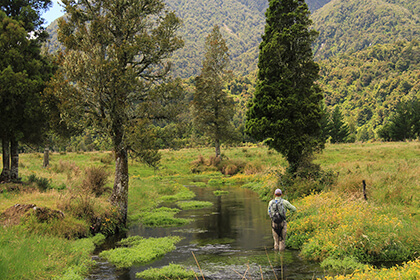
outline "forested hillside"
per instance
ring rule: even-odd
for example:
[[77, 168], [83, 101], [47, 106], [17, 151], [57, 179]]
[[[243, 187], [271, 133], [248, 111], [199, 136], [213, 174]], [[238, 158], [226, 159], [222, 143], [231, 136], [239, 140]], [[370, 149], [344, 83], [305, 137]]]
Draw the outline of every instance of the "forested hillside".
[[[174, 54], [172, 58], [174, 63], [173, 74], [179, 77], [186, 78], [198, 75], [203, 57], [204, 38], [215, 24], [219, 25], [222, 33], [227, 42], [231, 59], [231, 69], [239, 75], [246, 75], [255, 70], [257, 66], [258, 48], [265, 23], [265, 11], [268, 5], [268, 0], [205, 0], [201, 1], [183, 0], [166, 0], [168, 7], [175, 12], [184, 22], [180, 32], [185, 41], [185, 47]], [[392, 43], [400, 39], [410, 40], [420, 37], [420, 1], [412, 0], [375, 0], [371, 1], [357, 0], [308, 0], [307, 4], [312, 12], [313, 26], [320, 34], [314, 46], [315, 58], [319, 60], [350, 51], [357, 51], [370, 46], [378, 44]], [[53, 21], [47, 29], [51, 36], [48, 46], [51, 51], [59, 46], [57, 39], [57, 23]]]
[[346, 120], [358, 130], [358, 140], [365, 140], [373, 138], [378, 127], [382, 125], [394, 111], [399, 101], [403, 101], [415, 97], [420, 98], [420, 44], [418, 40], [410, 41], [401, 41], [393, 44], [377, 45], [368, 48], [362, 51], [337, 56], [321, 62], [321, 83], [324, 90], [324, 94], [327, 107], [339, 106], [344, 115]]
[[[183, 78], [187, 78], [193, 76], [197, 76], [199, 71], [203, 57], [204, 38], [210, 32], [214, 25], [219, 25], [222, 33], [228, 44], [231, 62], [231, 69], [236, 73], [242, 75], [246, 75], [255, 70], [257, 66], [258, 48], [265, 23], [265, 11], [268, 6], [268, 0], [204, 0], [200, 1], [186, 0], [166, 0], [169, 9], [175, 11], [178, 16], [182, 19], [183, 23], [180, 33], [185, 42], [185, 47], [174, 54], [172, 60], [174, 65], [173, 70], [173, 75]], [[60, 46], [57, 40], [57, 22], [52, 22], [47, 29], [51, 36], [49, 41], [46, 45], [51, 51], [56, 49]], [[307, 0], [308, 5], [312, 11], [316, 11], [331, 0]]]
[[[321, 77], [320, 82], [325, 92], [325, 100], [329, 111], [338, 104], [356, 139], [363, 140], [375, 138], [377, 129], [386, 122], [395, 109], [396, 104], [400, 101], [419, 94], [420, 67], [419, 58], [420, 20], [420, 1], [414, 0], [307, 0], [308, 5], [313, 13], [314, 28], [319, 31], [320, 35], [314, 46], [315, 57], [321, 66]], [[235, 126], [241, 130], [247, 102], [253, 95], [258, 59], [258, 48], [265, 23], [265, 11], [268, 5], [268, 0], [207, 0], [200, 1], [183, 0], [166, 0], [169, 9], [173, 10], [184, 21], [180, 32], [185, 41], [185, 47], [171, 56], [174, 63], [173, 74], [178, 77], [189, 78], [198, 76], [203, 58], [204, 48], [204, 40], [215, 24], [220, 25], [220, 30], [228, 45], [231, 61], [231, 67], [236, 77], [227, 87], [237, 103], [236, 113], [234, 118]], [[52, 50], [59, 46], [56, 39], [57, 23], [53, 22], [47, 29], [52, 35], [48, 47]], [[188, 87], [187, 91], [190, 99], [192, 98], [192, 79], [184, 82]]]
[[[175, 11], [183, 21], [183, 26], [181, 30], [182, 36], [185, 41], [185, 47], [181, 50], [177, 51], [173, 57], [174, 65], [174, 72], [176, 75], [184, 78], [192, 76], [197, 76], [200, 68], [203, 54], [204, 38], [210, 31], [215, 24], [219, 25], [222, 33], [228, 44], [231, 61], [231, 67], [235, 73], [246, 75], [257, 69], [257, 65], [258, 49], [265, 23], [265, 11], [268, 6], [268, 0], [205, 0], [201, 1], [181, 0], [167, 0], [168, 6]], [[307, 3], [311, 10], [316, 11], [331, 0], [308, 0]]]
[[[183, 26], [180, 31], [185, 42], [185, 47], [175, 53], [172, 59], [174, 64], [174, 71], [175, 75], [185, 78], [198, 75], [203, 57], [204, 45], [204, 39], [210, 32], [214, 25], [219, 25], [221, 32], [226, 40], [228, 45], [232, 69], [239, 73], [246, 74], [256, 69], [258, 52], [258, 48], [265, 20], [262, 10], [265, 10], [261, 0], [261, 3], [243, 0], [231, 0], [219, 1], [215, 0], [193, 1], [189, 1], [167, 0], [168, 5], [171, 9], [175, 10], [177, 15], [183, 20]], [[249, 6], [246, 2], [253, 3]]]
[[420, 1], [414, 0], [373, 0], [369, 1], [361, 0], [333, 0], [312, 14], [312, 18], [314, 22], [314, 27], [320, 34], [318, 39], [314, 47], [314, 51], [316, 59], [324, 59], [342, 53], [349, 51], [357, 51], [373, 45], [379, 44], [392, 43], [400, 39], [411, 40], [420, 37]]

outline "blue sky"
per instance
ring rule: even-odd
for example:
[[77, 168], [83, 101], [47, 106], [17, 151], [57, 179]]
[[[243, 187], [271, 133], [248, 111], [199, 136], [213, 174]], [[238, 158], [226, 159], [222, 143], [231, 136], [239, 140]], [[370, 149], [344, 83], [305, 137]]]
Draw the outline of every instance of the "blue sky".
[[53, 6], [45, 13], [42, 16], [45, 20], [46, 21], [45, 26], [47, 26], [55, 20], [64, 14], [62, 10], [63, 10], [63, 6], [62, 8], [58, 3], [59, 0], [52, 0], [53, 4]]

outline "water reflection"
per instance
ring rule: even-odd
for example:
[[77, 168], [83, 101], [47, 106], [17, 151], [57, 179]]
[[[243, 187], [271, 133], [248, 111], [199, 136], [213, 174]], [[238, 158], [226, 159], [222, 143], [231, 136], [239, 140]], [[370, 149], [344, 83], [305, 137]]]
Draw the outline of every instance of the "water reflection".
[[[323, 276], [323, 272], [317, 264], [302, 261], [299, 257], [297, 252], [288, 250], [282, 255], [272, 250], [273, 242], [271, 235], [270, 221], [266, 213], [267, 205], [259, 199], [255, 193], [249, 190], [238, 187], [225, 188], [230, 192], [225, 195], [217, 196], [213, 194], [214, 188], [203, 188], [193, 186], [189, 187], [196, 193], [195, 200], [209, 201], [213, 202], [213, 207], [196, 210], [183, 210], [176, 216], [184, 218], [191, 218], [195, 220], [187, 225], [175, 228], [148, 228], [141, 225], [134, 225], [126, 235], [130, 236], [139, 235], [146, 237], [161, 237], [171, 235], [177, 235], [185, 238], [177, 245], [177, 249], [150, 264], [135, 267], [125, 270], [115, 271], [114, 266], [101, 262], [97, 270], [103, 270], [105, 274], [101, 277], [96, 270], [88, 279], [103, 279], [134, 280], [136, 273], [151, 267], [159, 267], [174, 263], [183, 265], [196, 271], [198, 278], [203, 279], [197, 264], [197, 260], [206, 279], [242, 279], [245, 272], [248, 279], [281, 279], [282, 274], [284, 279], [312, 279]], [[176, 205], [164, 205], [172, 208]]]

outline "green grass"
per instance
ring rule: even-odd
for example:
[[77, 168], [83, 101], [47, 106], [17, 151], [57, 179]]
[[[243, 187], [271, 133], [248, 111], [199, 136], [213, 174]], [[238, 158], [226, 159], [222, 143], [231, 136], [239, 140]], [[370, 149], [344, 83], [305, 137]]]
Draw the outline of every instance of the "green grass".
[[[391, 143], [360, 143], [327, 145], [323, 153], [316, 155], [315, 160], [325, 170], [338, 174], [335, 183], [322, 192], [291, 200], [299, 209], [288, 223], [288, 245], [300, 249], [304, 258], [322, 261], [328, 268], [350, 269], [378, 260], [405, 261], [419, 256], [418, 239], [420, 219], [420, 159], [420, 141]], [[7, 279], [82, 279], [90, 264], [91, 241], [87, 241], [90, 245], [79, 246], [81, 241], [71, 238], [80, 235], [89, 235], [88, 223], [76, 214], [87, 207], [99, 216], [112, 234], [114, 209], [109, 205], [107, 194], [97, 198], [82, 196], [84, 190], [80, 189], [85, 168], [93, 166], [104, 167], [113, 177], [114, 167], [111, 153], [96, 152], [92, 153], [51, 153], [50, 168], [42, 168], [42, 153], [20, 154], [20, 175], [26, 182], [30, 176], [48, 181], [52, 188], [39, 192], [35, 183], [18, 185], [19, 191], [9, 191], [10, 184], [1, 184], [0, 213], [17, 203], [24, 204], [34, 203], [39, 207], [63, 210], [66, 216], [64, 220], [43, 225], [28, 217], [22, 226], [8, 228], [0, 227], [0, 275]], [[222, 148], [223, 158], [236, 162], [246, 162], [245, 172], [231, 176], [225, 176], [211, 168], [197, 174], [191, 173], [192, 162], [201, 157], [208, 161], [214, 154], [213, 148], [185, 149], [176, 151], [162, 150], [162, 162], [158, 170], [135, 161], [129, 160], [130, 183], [128, 212], [130, 221], [143, 223], [149, 226], [172, 226], [178, 223], [174, 216], [177, 210], [160, 207], [164, 201], [174, 202], [191, 199], [194, 194], [182, 185], [198, 184], [203, 187], [213, 184], [219, 186], [242, 183], [260, 194], [261, 199], [266, 200], [272, 197], [273, 190], [278, 187], [277, 174], [285, 172], [287, 165], [283, 157], [265, 147], [250, 146], [237, 148]], [[362, 180], [367, 182], [367, 201], [363, 201]], [[408, 268], [411, 274], [418, 272], [418, 262]], [[306, 185], [309, 189], [313, 182], [307, 180]], [[112, 188], [112, 179], [106, 185]], [[66, 204], [72, 207], [64, 210]], [[287, 188], [284, 196], [288, 198]], [[80, 197], [79, 203], [74, 197]]]
[[64, 279], [60, 277], [72, 269], [74, 276], [82, 277], [88, 270], [92, 264], [91, 255], [95, 247], [95, 243], [100, 242], [99, 237], [82, 239], [73, 241], [57, 237], [26, 233], [24, 229], [20, 227], [12, 227], [10, 228], [2, 228], [0, 236], [0, 274], [2, 279]]

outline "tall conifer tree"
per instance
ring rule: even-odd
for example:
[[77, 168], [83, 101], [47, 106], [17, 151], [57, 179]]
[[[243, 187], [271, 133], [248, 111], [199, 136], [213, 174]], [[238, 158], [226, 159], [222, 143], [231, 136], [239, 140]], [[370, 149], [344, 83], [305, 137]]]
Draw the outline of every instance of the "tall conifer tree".
[[41, 94], [52, 71], [50, 64], [41, 54], [41, 43], [46, 39], [48, 35], [42, 26], [43, 20], [40, 15], [52, 5], [51, 0], [0, 0], [0, 135], [3, 153], [3, 167], [0, 179], [5, 181], [19, 179], [19, 142], [39, 144], [43, 137], [44, 127], [46, 116], [41, 103]]
[[215, 148], [215, 156], [218, 157], [221, 155], [220, 147], [221, 141], [230, 139], [233, 134], [234, 128], [232, 123], [232, 119], [234, 114], [234, 104], [233, 100], [224, 89], [226, 80], [229, 73], [227, 70], [229, 63], [229, 58], [228, 49], [217, 24], [206, 38], [205, 47], [205, 56], [201, 73], [196, 79], [196, 89], [194, 97], [194, 123], [198, 130], [202, 131], [214, 142]]
[[321, 135], [321, 120], [323, 113], [322, 105], [323, 97], [320, 87], [315, 83], [318, 78], [319, 66], [314, 62], [311, 45], [317, 35], [317, 31], [308, 29], [312, 23], [309, 17], [310, 13], [304, 0], [271, 0], [266, 15], [266, 24], [260, 47], [258, 80], [255, 95], [249, 104], [246, 123], [246, 131], [254, 138], [261, 141], [265, 140], [268, 145], [285, 156], [289, 163], [289, 171], [292, 173], [296, 172], [302, 161], [310, 157], [312, 153], [318, 149], [323, 148], [325, 141]]
[[336, 106], [331, 116], [331, 119], [329, 125], [329, 134], [331, 137], [331, 143], [342, 143], [346, 142], [349, 135], [350, 134], [348, 124], [344, 123], [344, 118], [338, 106]]

